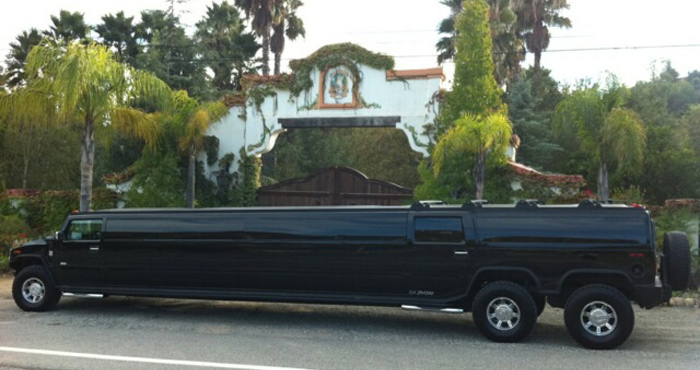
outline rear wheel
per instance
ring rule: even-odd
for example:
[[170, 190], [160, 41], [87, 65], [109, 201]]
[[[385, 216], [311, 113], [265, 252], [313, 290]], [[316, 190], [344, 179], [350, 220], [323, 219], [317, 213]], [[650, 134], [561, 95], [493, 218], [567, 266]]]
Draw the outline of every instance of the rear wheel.
[[21, 270], [15, 277], [12, 288], [13, 298], [19, 308], [25, 311], [47, 311], [53, 309], [60, 299], [61, 294], [55, 286], [53, 281], [44, 267], [39, 265], [32, 265]]
[[634, 325], [634, 312], [628, 298], [618, 290], [606, 285], [589, 285], [575, 291], [569, 298], [565, 306], [564, 317], [566, 326], [571, 336], [579, 343], [585, 347], [593, 349], [614, 349], [626, 341], [632, 332]]
[[537, 306], [531, 294], [521, 286], [511, 282], [501, 281], [488, 284], [478, 292], [473, 302], [472, 313], [475, 324], [480, 331], [487, 339], [497, 342], [518, 342], [525, 338], [531, 331], [535, 324], [537, 316]]

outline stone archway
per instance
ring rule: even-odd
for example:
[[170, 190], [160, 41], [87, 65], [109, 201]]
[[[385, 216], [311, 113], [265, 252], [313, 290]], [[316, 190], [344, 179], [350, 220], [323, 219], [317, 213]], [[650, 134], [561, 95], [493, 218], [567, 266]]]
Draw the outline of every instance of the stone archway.
[[[442, 68], [398, 71], [394, 69], [393, 57], [372, 52], [356, 45], [347, 43], [330, 45], [321, 48], [306, 58], [289, 62], [293, 73], [269, 76], [247, 75], [243, 78], [244, 94], [228, 97], [230, 110], [227, 116], [208, 133], [219, 138], [219, 158], [231, 152], [238, 158], [239, 154], [259, 156], [272, 150], [279, 135], [289, 128], [334, 127], [394, 127], [404, 132], [412, 149], [427, 157], [430, 140], [424, 126], [433, 124], [438, 111], [438, 100], [440, 88], [444, 78]], [[219, 167], [215, 164], [204, 168], [209, 176]], [[234, 163], [231, 170], [236, 171], [238, 163]]]

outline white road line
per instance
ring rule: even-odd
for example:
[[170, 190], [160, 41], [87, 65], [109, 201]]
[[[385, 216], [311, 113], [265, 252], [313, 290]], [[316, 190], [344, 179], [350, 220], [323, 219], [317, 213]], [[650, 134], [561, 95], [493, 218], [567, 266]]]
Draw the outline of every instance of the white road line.
[[10, 347], [4, 347], [0, 346], [0, 351], [8, 352], [34, 354], [67, 357], [115, 361], [160, 364], [186, 366], [191, 366], [217, 368], [251, 370], [310, 370], [308, 369], [286, 367], [268, 366], [207, 362], [164, 359], [139, 357], [121, 356], [81, 353], [45, 350]]

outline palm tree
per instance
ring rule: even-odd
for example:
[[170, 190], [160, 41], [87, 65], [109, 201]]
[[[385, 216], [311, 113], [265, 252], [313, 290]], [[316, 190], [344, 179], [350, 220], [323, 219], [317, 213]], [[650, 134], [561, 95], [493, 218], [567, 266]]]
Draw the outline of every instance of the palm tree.
[[451, 12], [449, 16], [441, 21], [438, 27], [438, 32], [442, 34], [443, 33], [448, 35], [441, 38], [436, 45], [438, 52], [438, 63], [441, 64], [444, 62], [452, 60], [455, 54], [455, 42], [456, 36], [455, 23], [455, 19], [462, 9], [463, 0], [442, 0], [441, 4], [449, 7]]
[[112, 53], [104, 46], [92, 43], [84, 45], [76, 41], [60, 45], [45, 41], [32, 49], [27, 59], [28, 86], [0, 99], [0, 118], [17, 125], [36, 120], [58, 124], [80, 124], [83, 130], [80, 170], [81, 174], [80, 211], [89, 211], [92, 192], [95, 151], [95, 133], [105, 129], [115, 129], [121, 132], [144, 140], [153, 146], [162, 130], [155, 116], [135, 107], [144, 105], [169, 106], [170, 90], [167, 85], [152, 74], [134, 69], [116, 61]]
[[[494, 75], [499, 85], [511, 80], [520, 69], [520, 63], [524, 58], [524, 48], [516, 30], [517, 23], [515, 14], [511, 8], [511, 0], [486, 0], [489, 7], [489, 23], [493, 47], [492, 52], [495, 66]], [[442, 20], [437, 32], [448, 35], [441, 38], [436, 45], [438, 52], [438, 64], [454, 59], [455, 53], [455, 40], [457, 33], [455, 26], [456, 16], [462, 11], [464, 0], [444, 0], [440, 3], [449, 7], [451, 11], [450, 16]]]
[[609, 166], [616, 162], [618, 170], [630, 173], [641, 165], [646, 144], [646, 133], [639, 116], [633, 111], [623, 107], [628, 90], [619, 85], [613, 76], [609, 81], [605, 90], [601, 90], [596, 86], [590, 88], [577, 90], [557, 105], [553, 119], [553, 125], [556, 133], [560, 133], [566, 130], [575, 134], [582, 146], [596, 161], [599, 167], [598, 180], [598, 196], [601, 201], [609, 201]]
[[65, 10], [61, 10], [58, 17], [56, 16], [51, 16], [51, 20], [52, 24], [48, 31], [44, 31], [44, 35], [66, 41], [81, 40], [85, 40], [89, 38], [90, 27], [85, 22], [83, 14], [78, 12], [70, 12]]
[[235, 0], [235, 4], [245, 12], [246, 18], [251, 20], [251, 27], [256, 34], [262, 38], [262, 75], [269, 75], [269, 58], [271, 35], [273, 24], [273, 15], [277, 0]]
[[220, 4], [215, 3], [207, 7], [206, 17], [196, 24], [195, 40], [202, 46], [204, 58], [212, 61], [206, 64], [212, 71], [214, 75], [212, 80], [214, 87], [220, 91], [241, 90], [240, 81], [244, 73], [252, 73], [255, 69], [250, 68], [250, 63], [260, 47], [251, 33], [245, 32], [245, 26], [241, 20], [239, 10], [225, 1]]
[[296, 10], [304, 4], [299, 0], [276, 0], [275, 13], [273, 24], [273, 33], [271, 39], [270, 49], [274, 55], [274, 74], [280, 74], [281, 62], [281, 56], [284, 50], [285, 44], [285, 36], [293, 41], [300, 36], [305, 37], [305, 30], [303, 20], [296, 15]]
[[537, 73], [541, 70], [541, 53], [548, 48], [551, 36], [549, 32], [549, 27], [558, 27], [571, 28], [571, 20], [558, 14], [563, 10], [569, 8], [568, 0], [515, 0], [514, 8], [517, 15], [518, 23], [522, 37], [529, 52], [534, 53], [535, 57], [534, 66]]
[[182, 90], [173, 94], [174, 121], [176, 129], [180, 136], [179, 144], [180, 150], [186, 152], [188, 157], [187, 187], [186, 190], [186, 206], [190, 208], [194, 208], [195, 195], [196, 159], [204, 144], [205, 134], [211, 126], [228, 112], [227, 106], [220, 102], [201, 104], [194, 99], [188, 96], [187, 92]]
[[33, 28], [28, 31], [24, 31], [16, 37], [16, 42], [10, 43], [10, 52], [7, 56], [6, 62], [7, 66], [7, 85], [11, 88], [17, 87], [23, 85], [25, 81], [25, 65], [26, 59], [32, 48], [40, 43], [43, 38], [37, 29]]
[[126, 17], [122, 10], [115, 15], [109, 13], [101, 18], [103, 22], [95, 27], [96, 33], [101, 37], [104, 44], [115, 49], [120, 61], [125, 62], [131, 65], [139, 51], [138, 45], [136, 39], [136, 33], [137, 29], [133, 22], [134, 17]]
[[475, 155], [475, 165], [473, 171], [473, 175], [475, 187], [475, 199], [483, 199], [487, 158], [492, 151], [504, 155], [512, 134], [512, 127], [506, 115], [502, 113], [493, 113], [483, 118], [475, 115], [465, 115], [456, 121], [452, 128], [442, 136], [436, 145], [433, 155], [433, 173], [438, 176], [446, 162], [453, 158], [457, 158], [466, 155]]
[[8, 76], [5, 70], [1, 65], [0, 67], [0, 95], [6, 95], [7, 91], [6, 92], [6, 87], [8, 79]]

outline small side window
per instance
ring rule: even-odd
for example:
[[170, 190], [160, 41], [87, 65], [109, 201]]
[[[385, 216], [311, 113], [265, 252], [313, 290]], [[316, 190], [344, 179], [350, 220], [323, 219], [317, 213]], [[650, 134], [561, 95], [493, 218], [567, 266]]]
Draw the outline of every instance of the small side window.
[[434, 242], [453, 243], [462, 242], [464, 239], [464, 233], [461, 218], [451, 217], [417, 217], [414, 222], [416, 242]]
[[102, 220], [98, 219], [86, 219], [84, 220], [73, 220], [69, 225], [68, 230], [65, 236], [67, 240], [101, 240], [102, 224]]

